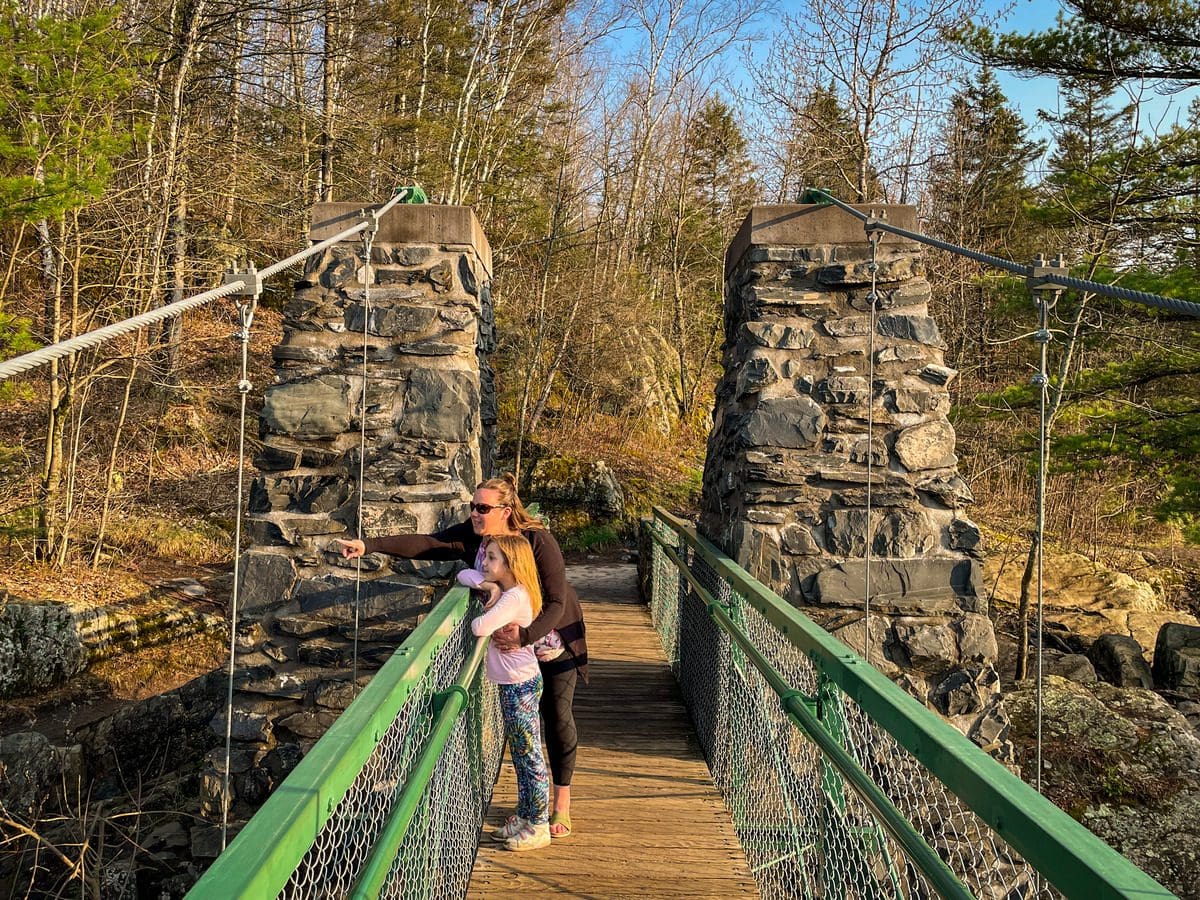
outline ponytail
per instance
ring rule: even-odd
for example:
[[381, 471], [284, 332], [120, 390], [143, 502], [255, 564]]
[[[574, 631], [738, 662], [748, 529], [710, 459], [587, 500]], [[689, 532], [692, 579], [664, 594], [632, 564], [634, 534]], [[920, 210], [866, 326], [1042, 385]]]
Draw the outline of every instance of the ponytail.
[[509, 522], [514, 529], [521, 532], [539, 530], [545, 530], [546, 526], [541, 521], [530, 514], [522, 504], [518, 495], [515, 476], [511, 473], [507, 472], [501, 476], [488, 479], [478, 484], [476, 490], [490, 490], [499, 493], [499, 505], [508, 507], [511, 513]]

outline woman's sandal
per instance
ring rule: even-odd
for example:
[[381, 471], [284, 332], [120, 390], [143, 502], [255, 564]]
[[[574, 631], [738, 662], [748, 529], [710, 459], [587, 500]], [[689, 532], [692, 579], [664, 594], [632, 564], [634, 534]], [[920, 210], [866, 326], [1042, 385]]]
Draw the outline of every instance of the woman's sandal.
[[[550, 833], [552, 838], [557, 839], [561, 839], [570, 836], [571, 832], [571, 822], [569, 813], [563, 812], [554, 812], [551, 816], [549, 822]], [[555, 831], [556, 825], [564, 830], [557, 832]]]

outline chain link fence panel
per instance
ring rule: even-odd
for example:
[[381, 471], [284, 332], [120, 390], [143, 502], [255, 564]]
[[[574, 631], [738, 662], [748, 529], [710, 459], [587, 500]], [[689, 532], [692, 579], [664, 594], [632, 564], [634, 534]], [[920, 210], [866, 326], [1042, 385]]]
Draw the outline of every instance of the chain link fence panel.
[[[707, 599], [686, 580], [658, 542], [653, 540], [651, 616], [673, 668], [714, 779], [725, 801], [763, 898], [834, 898], [856, 900], [936, 898], [939, 894], [867, 805], [787, 714], [773, 688], [709, 612]], [[669, 528], [656, 520], [648, 526], [673, 549], [697, 583], [716, 601], [794, 690], [813, 700], [822, 723], [974, 895], [982, 900], [1028, 900], [1059, 897], [1030, 865], [836, 685], [824, 677], [812, 661]]]
[[[458, 718], [393, 862], [382, 898], [458, 898], [466, 894], [477, 848], [480, 825], [489, 803], [505, 743], [496, 687], [479, 673], [472, 684], [469, 706]], [[437, 696], [454, 682], [477, 641], [471, 634], [468, 616], [440, 648], [421, 679], [278, 897], [282, 900], [331, 900], [349, 895], [418, 757], [430, 738]]]

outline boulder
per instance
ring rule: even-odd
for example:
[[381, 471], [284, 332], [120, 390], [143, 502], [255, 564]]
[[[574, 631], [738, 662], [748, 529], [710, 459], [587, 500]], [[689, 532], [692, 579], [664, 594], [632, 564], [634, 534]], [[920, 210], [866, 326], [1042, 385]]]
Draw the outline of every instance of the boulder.
[[994, 668], [989, 664], [966, 667], [953, 671], [934, 687], [929, 696], [929, 702], [941, 714], [949, 717], [970, 716], [975, 717], [980, 715], [999, 691], [999, 678]]
[[1056, 675], [1080, 684], [1090, 684], [1098, 681], [1097, 673], [1092, 663], [1086, 655], [1080, 654], [1065, 654], [1057, 658], [1049, 660], [1046, 669], [1047, 673]]
[[894, 643], [894, 638], [888, 617], [875, 615], [870, 616], [869, 627], [865, 628], [861, 616], [845, 624], [827, 625], [829, 632], [860, 655], [869, 660], [871, 664], [885, 675], [894, 678], [900, 674], [901, 670], [890, 657]]
[[[1153, 691], [1123, 689], [1101, 682], [1083, 686], [1052, 675], [1046, 678], [1043, 687], [1043, 792], [1106, 842], [1181, 898], [1200, 899], [1200, 797], [1200, 738], [1183, 717]], [[1021, 750], [1020, 762], [1029, 771], [1034, 757], [1036, 725], [1036, 688], [1032, 681], [1023, 682], [1005, 696], [1005, 705], [1012, 719], [1012, 737]]]
[[31, 820], [60, 783], [63, 769], [59, 753], [42, 734], [34, 732], [19, 732], [0, 738], [0, 809], [21, 819]]
[[991, 622], [985, 615], [969, 613], [954, 621], [952, 626], [958, 640], [959, 658], [963, 663], [994, 664], [998, 656], [998, 648], [994, 630]]
[[1135, 639], [1127, 635], [1106, 634], [1100, 636], [1088, 650], [1087, 656], [1094, 666], [1098, 677], [1105, 682], [1121, 687], [1137, 687], [1149, 689], [1154, 687], [1150, 669], [1145, 660], [1142, 647]]
[[65, 604], [7, 602], [0, 596], [0, 697], [10, 697], [37, 692], [61, 683], [84, 669], [88, 658], [72, 612]]
[[935, 619], [923, 620], [901, 618], [896, 620], [894, 629], [898, 660], [904, 668], [927, 674], [940, 673], [954, 666], [959, 660], [958, 642], [955, 630], [949, 622]]
[[997, 693], [990, 697], [985, 707], [972, 723], [967, 730], [967, 737], [995, 758], [1007, 763], [1012, 762], [1015, 752], [1009, 737], [1012, 723], [1005, 706], [1003, 697]]
[[1155, 679], [1159, 687], [1194, 697], [1200, 698], [1200, 648], [1189, 647], [1166, 651], [1162, 668], [1156, 667], [1160, 673]]
[[1161, 626], [1156, 640], [1152, 673], [1155, 683], [1158, 687], [1200, 697], [1200, 627], [1174, 622]]

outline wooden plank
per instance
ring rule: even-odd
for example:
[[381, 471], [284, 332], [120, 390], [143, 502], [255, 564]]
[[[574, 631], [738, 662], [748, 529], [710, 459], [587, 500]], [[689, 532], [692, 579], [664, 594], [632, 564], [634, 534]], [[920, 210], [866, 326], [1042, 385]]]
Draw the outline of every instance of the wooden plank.
[[[582, 898], [642, 897], [646, 898], [753, 897], [758, 893], [725, 808], [711, 778], [646, 609], [637, 600], [633, 566], [574, 566], [567, 573], [583, 599], [591, 662], [591, 685], [579, 685], [574, 705], [581, 739], [572, 793], [573, 835], [540, 851], [513, 854], [483, 835], [467, 897], [511, 896], [518, 891], [533, 891]], [[516, 786], [511, 764], [506, 760], [494, 793], [485, 828], [495, 828], [514, 809]]]

